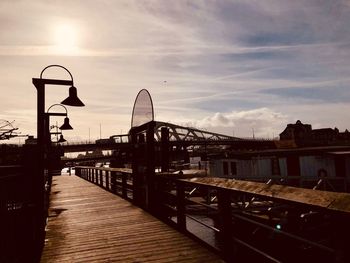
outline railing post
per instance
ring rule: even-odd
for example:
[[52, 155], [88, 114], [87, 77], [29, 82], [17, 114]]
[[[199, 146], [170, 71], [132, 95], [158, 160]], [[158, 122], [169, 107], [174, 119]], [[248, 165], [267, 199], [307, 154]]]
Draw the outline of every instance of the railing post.
[[217, 195], [218, 201], [219, 216], [220, 230], [220, 244], [222, 252], [224, 259], [228, 262], [232, 262], [235, 252], [235, 248], [233, 247], [232, 228], [232, 215], [231, 200], [231, 196], [229, 191], [225, 189], [218, 189]]
[[122, 197], [126, 199], [127, 199], [127, 174], [123, 173], [122, 174]]
[[167, 172], [169, 169], [169, 128], [165, 127], [162, 127], [161, 130], [161, 170], [163, 172]]
[[105, 182], [106, 186], [105, 185], [106, 190], [108, 190], [109, 192], [110, 188], [109, 183], [110, 179], [109, 181], [110, 174], [110, 170], [104, 172], [106, 172], [106, 176], [105, 174], [106, 178]]
[[116, 194], [117, 193], [116, 182], [116, 173], [117, 172], [113, 171], [111, 173], [111, 189], [112, 193]]
[[176, 183], [177, 201], [177, 222], [178, 226], [181, 231], [185, 231], [186, 229], [186, 205], [185, 193], [184, 189], [184, 185], [182, 182], [178, 180]]
[[350, 219], [348, 215], [343, 214], [333, 215], [332, 223], [335, 227], [335, 232], [334, 236], [333, 241], [335, 248], [334, 262], [350, 262], [350, 252], [348, 248], [348, 243], [344, 242], [344, 240], [348, 240], [350, 233], [349, 219]]
[[98, 170], [100, 169], [96, 170], [96, 185], [99, 185], [100, 175], [100, 170]]
[[81, 174], [81, 168], [79, 167], [74, 168], [77, 169], [75, 171], [77, 176], [81, 177], [82, 172]]
[[133, 203], [137, 205], [141, 205], [141, 195], [142, 197], [141, 190], [141, 175], [139, 171], [139, 164], [140, 152], [142, 152], [141, 146], [139, 142], [138, 141], [138, 136], [136, 131], [132, 129], [130, 131], [131, 140], [132, 152], [132, 165], [131, 163], [132, 169], [133, 190]]
[[99, 182], [96, 184], [102, 187], [103, 183], [103, 182], [102, 178], [103, 180], [102, 176], [103, 172], [102, 170], [97, 171], [99, 172], [99, 177], [98, 175], [99, 179], [98, 178]]

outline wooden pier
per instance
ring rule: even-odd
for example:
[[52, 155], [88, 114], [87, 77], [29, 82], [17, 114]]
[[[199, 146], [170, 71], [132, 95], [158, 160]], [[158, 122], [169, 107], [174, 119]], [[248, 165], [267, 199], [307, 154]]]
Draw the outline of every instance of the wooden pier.
[[178, 232], [141, 209], [134, 206], [129, 202], [98, 187], [76, 176], [55, 176], [53, 180], [50, 205], [45, 244], [40, 262], [161, 262], [223, 262], [218, 256], [200, 245], [188, 237]]

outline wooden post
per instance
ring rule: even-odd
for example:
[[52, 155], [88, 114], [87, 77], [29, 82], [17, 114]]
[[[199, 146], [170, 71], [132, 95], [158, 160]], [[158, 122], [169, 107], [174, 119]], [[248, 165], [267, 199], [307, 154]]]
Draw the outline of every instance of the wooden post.
[[116, 194], [117, 193], [116, 182], [116, 173], [117, 172], [113, 171], [111, 173], [111, 189], [112, 193]]
[[233, 245], [232, 230], [232, 216], [231, 199], [230, 192], [225, 189], [218, 189], [217, 197], [218, 197], [219, 220], [220, 226], [220, 237], [222, 254], [224, 258], [227, 262], [232, 262], [234, 255], [235, 250]]
[[[38, 156], [38, 149], [37, 145], [23, 145], [23, 163], [24, 169], [29, 177], [30, 186], [28, 185], [29, 190], [29, 194], [31, 198], [35, 203], [35, 207], [30, 210], [30, 218], [26, 218], [32, 222], [31, 226], [29, 223], [28, 227], [32, 228], [27, 230], [31, 232], [31, 241], [28, 245], [32, 251], [34, 257], [33, 261], [40, 261], [40, 255], [42, 247], [44, 243], [44, 235], [45, 235], [43, 222], [42, 217], [43, 212], [41, 210], [43, 207], [41, 203], [37, 203], [41, 200], [38, 199], [40, 193], [36, 193], [39, 189], [40, 185], [38, 165], [39, 158], [32, 159], [33, 156]], [[8, 228], [6, 231], [10, 231]], [[41, 202], [43, 203], [43, 199]], [[44, 198], [44, 196], [41, 197]]]
[[350, 262], [350, 252], [348, 248], [348, 243], [344, 241], [349, 239], [350, 231], [349, 221], [350, 219], [349, 215], [345, 214], [334, 214], [331, 222], [334, 227], [334, 234], [332, 242], [334, 244], [335, 248], [334, 262]]
[[132, 170], [133, 190], [133, 203], [136, 205], [140, 205], [141, 201], [140, 184], [140, 180], [138, 171], [139, 169], [139, 162], [138, 158], [139, 144], [137, 138], [137, 132], [133, 129], [131, 129], [130, 134], [131, 138], [132, 150]]
[[127, 199], [127, 175], [129, 174], [125, 173], [122, 173], [122, 197], [126, 199]]
[[147, 126], [146, 135], [146, 190], [146, 207], [152, 211], [155, 211], [157, 206], [156, 201], [157, 203], [156, 197], [155, 184], [154, 180], [155, 174], [155, 151], [154, 134], [155, 122], [149, 122]]
[[169, 129], [166, 127], [162, 127], [161, 130], [161, 171], [163, 172], [167, 172], [169, 169]]
[[106, 190], [108, 190], [109, 192], [110, 188], [109, 183], [110, 179], [109, 181], [110, 174], [110, 171], [106, 171], [106, 183], [105, 181], [106, 187], [105, 185]]
[[99, 184], [103, 189], [103, 170], [100, 170], [100, 184]]
[[79, 167], [76, 167], [75, 175], [76, 173], [76, 175], [81, 177], [81, 171]]
[[179, 228], [181, 231], [185, 231], [186, 229], [186, 201], [185, 197], [184, 184], [180, 181], [179, 180], [176, 182], [177, 200], [177, 224]]

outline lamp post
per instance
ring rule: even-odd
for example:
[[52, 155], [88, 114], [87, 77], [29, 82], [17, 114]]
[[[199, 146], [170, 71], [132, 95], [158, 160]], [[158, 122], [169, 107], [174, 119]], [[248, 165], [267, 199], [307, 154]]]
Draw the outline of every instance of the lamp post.
[[[69, 122], [68, 113], [67, 109], [64, 105], [60, 104], [54, 104], [50, 106], [45, 114], [45, 123], [46, 129], [45, 127], [45, 132], [49, 132], [47, 133], [51, 134], [50, 131], [52, 127], [50, 125], [50, 117], [53, 116], [61, 116], [65, 117], [64, 120], [64, 124], [57, 128], [57, 129], [64, 130], [71, 130], [73, 129]], [[60, 112], [50, 112], [50, 109], [55, 106], [59, 106], [63, 107], [65, 111], [64, 113]], [[51, 142], [51, 136], [44, 136], [47, 138], [48, 142]], [[57, 124], [55, 125], [57, 126]]]
[[[56, 132], [50, 132], [50, 135], [55, 135], [56, 137], [56, 141], [51, 141], [51, 143], [59, 144], [60, 143], [66, 142], [66, 139], [64, 139], [62, 132], [58, 131], [59, 127], [58, 129], [58, 126], [53, 126], [51, 127], [56, 128]], [[58, 140], [58, 135], [60, 135], [59, 139]]]
[[[62, 131], [58, 131], [63, 129], [59, 128], [61, 127], [58, 127], [57, 122], [56, 125], [54, 125], [50, 126], [50, 142], [53, 143], [61, 143], [66, 142], [66, 141], [63, 136]], [[52, 141], [51, 138], [52, 135], [55, 135], [56, 137], [56, 141]], [[52, 129], [56, 129], [56, 131], [52, 132], [51, 131]], [[60, 135], [60, 137], [58, 140], [58, 135]]]
[[[32, 82], [37, 91], [37, 161], [33, 173], [34, 193], [34, 197], [38, 214], [37, 235], [38, 233], [38, 243], [39, 249], [43, 244], [45, 229], [45, 224], [47, 213], [47, 209], [48, 201], [46, 193], [49, 191], [50, 187], [46, 185], [47, 177], [48, 173], [47, 169], [48, 149], [48, 142], [47, 138], [50, 132], [46, 130], [49, 126], [49, 116], [57, 116], [57, 113], [45, 113], [45, 91], [46, 85], [50, 85], [69, 86], [69, 96], [60, 103], [70, 106], [84, 106], [84, 104], [77, 96], [77, 90], [74, 86], [73, 77], [67, 68], [60, 65], [49, 65], [42, 70], [39, 78], [33, 78]], [[70, 80], [52, 79], [47, 79], [43, 78], [44, 71], [52, 67], [56, 67], [64, 69], [70, 75]], [[65, 114], [67, 118], [67, 110]]]

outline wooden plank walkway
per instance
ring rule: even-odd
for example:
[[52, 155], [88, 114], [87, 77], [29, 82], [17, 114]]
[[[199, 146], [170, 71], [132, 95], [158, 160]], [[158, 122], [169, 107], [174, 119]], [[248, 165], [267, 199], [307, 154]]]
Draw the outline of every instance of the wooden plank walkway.
[[219, 257], [186, 236], [178, 232], [141, 209], [134, 206], [129, 202], [102, 189], [76, 176], [55, 176], [53, 180], [49, 217], [44, 250], [40, 262], [136, 262], [223, 262]]

